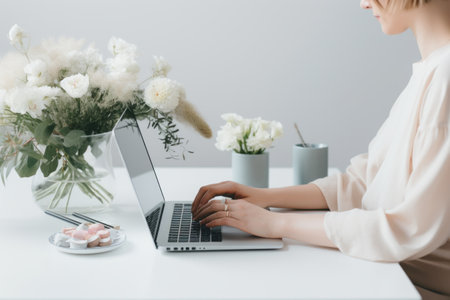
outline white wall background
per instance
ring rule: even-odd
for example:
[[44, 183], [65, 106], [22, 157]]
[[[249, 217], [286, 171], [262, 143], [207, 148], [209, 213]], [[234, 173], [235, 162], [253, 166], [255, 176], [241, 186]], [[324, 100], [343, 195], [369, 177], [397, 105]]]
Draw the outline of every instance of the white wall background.
[[10, 27], [16, 23], [23, 27], [32, 37], [33, 44], [47, 37], [67, 36], [84, 39], [89, 43], [93, 42], [107, 55], [106, 45], [110, 36], [117, 36], [135, 44], [139, 47], [142, 78], [149, 76], [153, 54], [163, 56], [174, 66], [169, 76], [185, 85], [189, 100], [195, 105], [214, 130], [214, 139], [206, 140], [187, 127], [181, 127], [181, 134], [189, 140], [189, 149], [196, 152], [185, 161], [165, 160], [160, 142], [151, 147], [158, 155], [156, 166], [230, 166], [230, 153], [217, 151], [214, 145], [216, 132], [223, 123], [219, 116], [226, 112], [235, 112], [247, 117], [258, 117], [281, 121], [285, 127], [285, 134], [270, 151], [272, 166], [291, 166], [291, 146], [298, 141], [292, 124], [298, 123], [307, 142], [323, 142], [329, 145], [330, 165], [344, 169], [353, 155], [366, 151], [368, 144], [387, 115], [391, 106], [409, 79], [412, 63], [420, 58], [411, 32], [398, 36], [386, 36], [381, 32], [379, 24], [369, 11], [361, 11], [358, 0], [136, 0], [82, 0], [72, 1], [50, 0], [1, 0], [0, 8], [0, 55], [12, 50], [6, 36]]

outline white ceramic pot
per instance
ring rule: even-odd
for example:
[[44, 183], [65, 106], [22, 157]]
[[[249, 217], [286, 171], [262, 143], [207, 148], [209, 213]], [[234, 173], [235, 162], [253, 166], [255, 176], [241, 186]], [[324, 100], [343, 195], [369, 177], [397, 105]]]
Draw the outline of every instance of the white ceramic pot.
[[268, 187], [269, 179], [269, 153], [265, 152], [261, 154], [243, 154], [232, 152], [232, 177], [233, 181], [246, 185], [254, 187], [263, 188]]

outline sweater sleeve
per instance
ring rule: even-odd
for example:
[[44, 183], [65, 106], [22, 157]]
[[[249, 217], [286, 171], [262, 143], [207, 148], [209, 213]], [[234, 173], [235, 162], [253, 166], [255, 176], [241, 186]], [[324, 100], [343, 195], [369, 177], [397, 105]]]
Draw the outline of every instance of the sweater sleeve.
[[366, 177], [367, 161], [368, 157], [367, 154], [361, 154], [352, 158], [349, 166], [346, 170], [346, 172], [316, 180], [311, 183], [315, 184], [319, 188], [324, 196], [330, 210], [333, 211], [343, 211], [355, 208], [361, 208], [361, 200], [366, 190]]
[[426, 120], [417, 130], [412, 157], [412, 171], [405, 189], [404, 198], [399, 204], [391, 209], [364, 210], [357, 208], [340, 212], [327, 212], [324, 221], [325, 230], [328, 237], [341, 251], [349, 255], [370, 260], [394, 262], [417, 259], [430, 253], [447, 242], [450, 236], [450, 136], [449, 132], [450, 122], [450, 91], [448, 79], [442, 82], [434, 82], [428, 91], [425, 99], [426, 107], [422, 120]]

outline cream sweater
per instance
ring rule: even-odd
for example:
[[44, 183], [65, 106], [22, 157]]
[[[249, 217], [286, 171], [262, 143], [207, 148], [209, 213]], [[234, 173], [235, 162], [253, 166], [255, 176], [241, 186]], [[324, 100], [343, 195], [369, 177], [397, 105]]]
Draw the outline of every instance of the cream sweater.
[[423, 61], [413, 64], [413, 74], [408, 84], [393, 106], [387, 119], [369, 144], [368, 153], [359, 155], [353, 158], [346, 172], [314, 181], [322, 192], [331, 211], [325, 214], [324, 224], [327, 236], [342, 252], [355, 257], [376, 261], [395, 262], [403, 262], [402, 266], [416, 285], [450, 296], [450, 104], [450, 43], [435, 51]]

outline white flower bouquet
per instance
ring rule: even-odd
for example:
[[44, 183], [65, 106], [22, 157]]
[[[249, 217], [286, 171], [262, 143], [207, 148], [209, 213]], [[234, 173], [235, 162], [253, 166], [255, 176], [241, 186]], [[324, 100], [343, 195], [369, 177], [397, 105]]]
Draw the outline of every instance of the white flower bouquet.
[[[83, 41], [65, 38], [45, 40], [35, 47], [29, 47], [27, 35], [18, 25], [14, 25], [9, 32], [10, 43], [17, 51], [6, 54], [0, 61], [0, 134], [0, 169], [0, 174], [4, 183], [7, 176], [14, 168], [20, 177], [34, 176], [39, 169], [45, 177], [50, 176], [75, 183], [77, 178], [93, 176], [94, 170], [82, 156], [92, 141], [83, 137], [110, 132], [125, 109], [129, 108], [138, 119], [147, 119], [150, 126], [158, 130], [165, 149], [175, 158], [177, 153], [170, 147], [183, 144], [183, 139], [179, 135], [173, 118], [189, 123], [202, 135], [209, 138], [212, 134], [209, 126], [199, 115], [187, 100], [183, 87], [174, 80], [166, 78], [171, 66], [161, 57], [154, 57], [155, 63], [152, 76], [143, 82], [150, 82], [144, 89], [138, 82], [137, 47], [119, 38], [111, 38], [108, 45], [111, 56], [105, 60], [97, 49], [91, 46], [83, 47]], [[107, 201], [110, 196], [100, 187], [88, 183], [82, 187], [85, 194], [100, 201]], [[53, 203], [57, 203], [62, 196], [68, 197], [74, 184], [67, 183], [62, 191], [52, 187], [55, 192]]]
[[225, 151], [232, 151], [243, 154], [262, 154], [267, 148], [271, 147], [274, 140], [282, 136], [283, 132], [283, 128], [281, 123], [276, 121], [267, 121], [260, 118], [248, 119], [233, 113], [228, 113], [221, 116], [226, 122], [218, 132], [215, 146], [220, 150]]

